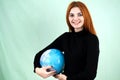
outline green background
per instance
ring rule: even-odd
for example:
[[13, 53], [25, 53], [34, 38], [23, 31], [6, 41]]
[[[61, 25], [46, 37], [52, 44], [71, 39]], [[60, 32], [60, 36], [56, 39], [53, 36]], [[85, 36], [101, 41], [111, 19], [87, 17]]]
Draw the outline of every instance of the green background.
[[[0, 80], [42, 80], [42, 78], [41, 78], [33, 72], [33, 63], [34, 57], [37, 52], [45, 47], [49, 44], [60, 35], [68, 30], [65, 18], [66, 10], [68, 5], [72, 0], [0, 0]], [[120, 4], [119, 6], [120, 1], [118, 0], [80, 0], [86, 4], [91, 14], [96, 31], [99, 38], [100, 46], [100, 52], [97, 76], [95, 80], [120, 80], [120, 47], [120, 32], [119, 34], [120, 26]], [[52, 77], [49, 78], [45, 80], [56, 80]]]

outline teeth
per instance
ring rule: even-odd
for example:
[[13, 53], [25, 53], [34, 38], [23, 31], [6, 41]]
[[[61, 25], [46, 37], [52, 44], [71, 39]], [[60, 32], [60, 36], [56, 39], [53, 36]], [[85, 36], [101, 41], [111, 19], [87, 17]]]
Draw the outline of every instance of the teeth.
[[73, 22], [75, 25], [79, 24], [80, 22], [77, 23]]

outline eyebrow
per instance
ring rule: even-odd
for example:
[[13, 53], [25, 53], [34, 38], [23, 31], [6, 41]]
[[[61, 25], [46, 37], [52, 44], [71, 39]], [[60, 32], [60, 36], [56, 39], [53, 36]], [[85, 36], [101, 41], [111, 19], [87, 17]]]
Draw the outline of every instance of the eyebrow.
[[[77, 13], [81, 13], [83, 12], [79, 12]], [[74, 12], [69, 12], [72, 13]]]
[[[70, 12], [69, 14], [75, 14], [71, 12]], [[78, 12], [77, 15], [78, 13], [82, 14], [82, 12]]]

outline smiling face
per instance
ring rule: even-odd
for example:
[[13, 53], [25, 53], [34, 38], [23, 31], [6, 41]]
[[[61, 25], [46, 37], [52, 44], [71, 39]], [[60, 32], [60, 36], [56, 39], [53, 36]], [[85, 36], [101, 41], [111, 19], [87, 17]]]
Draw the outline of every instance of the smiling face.
[[75, 32], [78, 32], [82, 30], [83, 29], [84, 19], [84, 18], [81, 11], [78, 7], [74, 7], [70, 10], [69, 17], [69, 21], [71, 25], [74, 29]]

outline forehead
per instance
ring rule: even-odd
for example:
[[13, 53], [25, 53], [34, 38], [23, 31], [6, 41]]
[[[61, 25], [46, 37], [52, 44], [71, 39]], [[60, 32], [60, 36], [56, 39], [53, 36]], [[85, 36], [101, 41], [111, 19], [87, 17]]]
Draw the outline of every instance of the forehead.
[[77, 13], [82, 11], [78, 8], [80, 7], [73, 7], [72, 9], [71, 7], [70, 13]]

